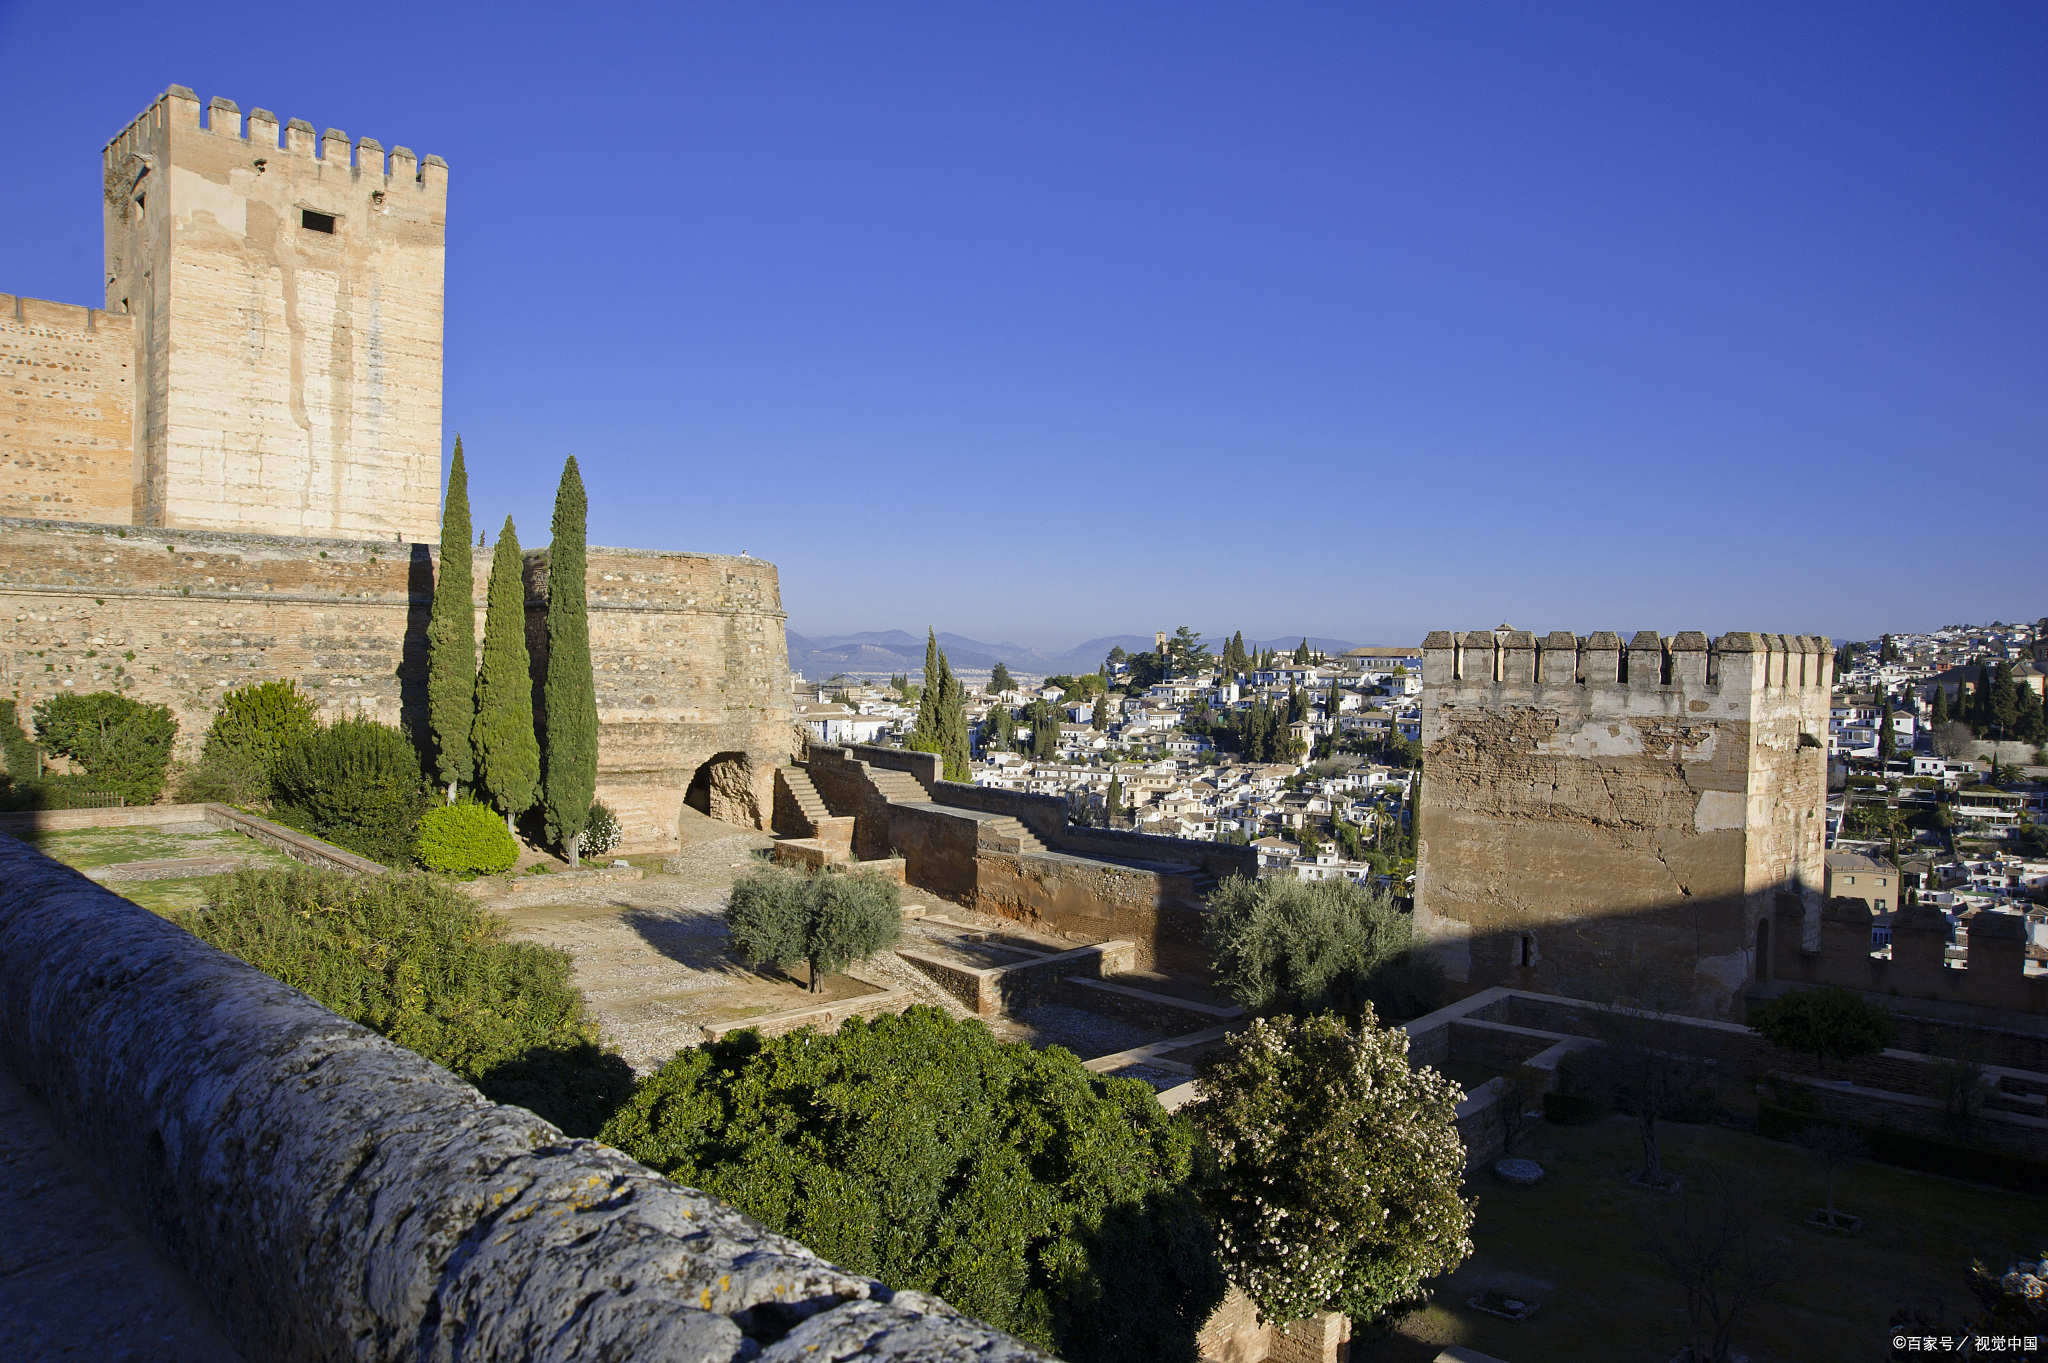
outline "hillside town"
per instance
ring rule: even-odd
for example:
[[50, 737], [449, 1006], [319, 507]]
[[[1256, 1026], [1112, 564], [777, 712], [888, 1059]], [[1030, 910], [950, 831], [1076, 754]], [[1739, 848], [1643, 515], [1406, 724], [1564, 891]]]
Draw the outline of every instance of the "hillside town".
[[1984, 913], [2025, 915], [2026, 973], [2048, 973], [2048, 776], [2039, 751], [2048, 731], [2043, 708], [2044, 652], [2048, 621], [2033, 624], [1956, 625], [1928, 633], [1889, 635], [1839, 646], [1829, 734], [1831, 765], [1827, 894], [1869, 901], [1874, 911], [1872, 952], [1888, 960], [1893, 927], [1902, 906], [1914, 902], [1938, 906], [1950, 922], [1949, 959], [1964, 959], [1973, 923]]

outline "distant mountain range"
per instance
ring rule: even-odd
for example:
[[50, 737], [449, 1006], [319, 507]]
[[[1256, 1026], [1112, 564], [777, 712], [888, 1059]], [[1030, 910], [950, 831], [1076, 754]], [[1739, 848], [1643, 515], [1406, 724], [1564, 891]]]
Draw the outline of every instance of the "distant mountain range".
[[[917, 675], [923, 667], [926, 641], [902, 630], [812, 638], [787, 630], [790, 667], [811, 680], [824, 680], [838, 673], [858, 676]], [[1015, 673], [1042, 676], [1096, 671], [1112, 648], [1120, 645], [1128, 652], [1150, 651], [1154, 646], [1154, 636], [1134, 634], [1094, 638], [1063, 652], [1053, 653], [1012, 643], [989, 643], [949, 633], [937, 636], [951, 666], [960, 672], [987, 673], [1000, 661]], [[1290, 638], [1246, 641], [1247, 650], [1274, 649], [1293, 650], [1302, 640], [1299, 635]], [[1309, 636], [1310, 647], [1333, 655], [1357, 646], [1348, 641]], [[1204, 635], [1204, 640], [1214, 651], [1229, 637]]]

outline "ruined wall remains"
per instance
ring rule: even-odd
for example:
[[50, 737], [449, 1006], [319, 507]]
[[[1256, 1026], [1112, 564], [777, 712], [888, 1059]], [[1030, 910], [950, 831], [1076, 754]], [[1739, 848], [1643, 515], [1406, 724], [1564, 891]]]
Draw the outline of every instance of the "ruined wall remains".
[[447, 170], [440, 158], [382, 146], [293, 118], [283, 129], [268, 110], [251, 110], [246, 134], [236, 104], [216, 96], [205, 114], [192, 91], [173, 85], [103, 151], [106, 304], [132, 320], [138, 432], [131, 512], [117, 520], [141, 525], [397, 541], [434, 540], [439, 516], [443, 300]]
[[[295, 679], [314, 695], [327, 718], [355, 712], [425, 733], [425, 633], [438, 557], [430, 546], [101, 526], [0, 518], [0, 694], [15, 698], [24, 714], [47, 695], [108, 689], [171, 707], [180, 725], [180, 754], [194, 754], [226, 690], [268, 679]], [[592, 547], [586, 573], [600, 730], [598, 796], [618, 813], [630, 850], [672, 847], [685, 794], [695, 773], [724, 754], [744, 758], [758, 812], [772, 808], [772, 769], [787, 759], [792, 741], [785, 639], [776, 568], [759, 559]], [[537, 679], [545, 664], [546, 550], [527, 555], [528, 625]], [[487, 554], [476, 562], [473, 589], [480, 634], [489, 566]]]
[[122, 524], [130, 521], [134, 415], [132, 318], [95, 309], [0, 294], [0, 474], [0, 514]]
[[1825, 746], [1831, 654], [1822, 638], [1738, 633], [1711, 643], [1701, 634], [1572, 637], [1504, 630], [1459, 635], [1438, 631], [1425, 642], [1416, 919], [1452, 979], [1472, 989], [1498, 985], [1589, 997], [1635, 997], [1658, 1007], [1720, 1017], [1755, 969], [1756, 934], [1783, 890], [1817, 910], [1825, 823]]

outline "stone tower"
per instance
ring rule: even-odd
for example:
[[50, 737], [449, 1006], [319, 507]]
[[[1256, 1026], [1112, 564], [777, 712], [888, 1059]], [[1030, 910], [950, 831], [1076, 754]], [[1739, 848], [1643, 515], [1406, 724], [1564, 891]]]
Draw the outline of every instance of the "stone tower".
[[1747, 980], [1764, 977], [1777, 895], [1797, 894], [1816, 923], [1823, 872], [1831, 652], [1824, 638], [1767, 634], [1637, 634], [1626, 644], [1614, 633], [1536, 635], [1504, 627], [1492, 632], [1434, 632], [1425, 641], [1415, 925], [1454, 980], [1468, 989], [1507, 985], [1597, 999], [1630, 998], [1671, 1010], [1721, 1017]]
[[379, 143], [292, 120], [282, 128], [270, 112], [252, 109], [245, 134], [237, 105], [216, 96], [202, 118], [197, 96], [174, 85], [104, 149], [105, 280], [108, 311], [130, 317], [136, 358], [132, 524], [296, 536], [431, 541], [438, 535], [446, 165], [395, 146], [387, 156]]

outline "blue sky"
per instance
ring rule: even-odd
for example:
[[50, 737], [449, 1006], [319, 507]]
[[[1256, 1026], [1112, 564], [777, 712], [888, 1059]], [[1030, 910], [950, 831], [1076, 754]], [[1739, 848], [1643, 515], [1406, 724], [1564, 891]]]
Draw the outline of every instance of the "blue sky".
[[277, 8], [1, 1], [0, 291], [97, 302], [99, 147], [170, 82], [446, 157], [451, 164], [445, 421], [465, 439], [479, 524], [514, 514], [528, 543], [542, 540], [561, 457], [574, 451], [591, 486], [593, 542], [753, 553], [779, 563], [791, 628], [813, 635], [898, 627], [1054, 646], [1177, 624], [1370, 640], [1412, 639], [1431, 627], [1764, 629], [1851, 635], [2048, 613], [2039, 566], [2048, 428], [2048, 8], [2037, 4], [1767, 5], [739, 4]]

